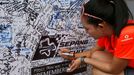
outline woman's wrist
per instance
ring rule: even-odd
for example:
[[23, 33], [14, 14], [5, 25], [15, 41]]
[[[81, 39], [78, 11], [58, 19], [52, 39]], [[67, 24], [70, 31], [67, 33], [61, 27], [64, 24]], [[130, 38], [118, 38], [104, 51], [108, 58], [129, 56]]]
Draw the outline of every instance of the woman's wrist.
[[79, 59], [81, 63], [85, 63], [85, 57], [84, 56], [77, 58]]

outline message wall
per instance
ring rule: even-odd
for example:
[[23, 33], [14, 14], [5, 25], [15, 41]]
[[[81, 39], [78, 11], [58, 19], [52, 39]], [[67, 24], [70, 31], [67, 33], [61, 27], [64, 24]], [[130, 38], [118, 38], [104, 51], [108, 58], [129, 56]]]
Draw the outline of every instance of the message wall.
[[66, 70], [70, 61], [66, 60], [59, 56], [58, 52], [60, 48], [67, 48], [73, 51], [77, 52], [81, 52], [92, 47], [94, 42], [95, 42], [93, 38], [86, 34], [80, 21], [80, 11], [81, 5], [83, 2], [83, 0], [0, 0], [0, 75], [64, 75], [79, 74], [86, 75], [86, 65], [81, 65], [79, 69], [78, 69], [72, 73], [66, 73]]

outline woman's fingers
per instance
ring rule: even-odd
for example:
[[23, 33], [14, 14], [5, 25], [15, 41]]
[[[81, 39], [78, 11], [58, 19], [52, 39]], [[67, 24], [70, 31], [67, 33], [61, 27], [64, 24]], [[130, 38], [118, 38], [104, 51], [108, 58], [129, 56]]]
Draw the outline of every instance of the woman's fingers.
[[68, 67], [67, 72], [71, 72], [75, 70], [76, 68], [76, 64], [74, 63], [72, 64], [71, 64], [69, 68]]
[[78, 68], [79, 67], [75, 65], [70, 71], [72, 72]]
[[74, 60], [74, 62], [73, 60], [69, 66], [68, 71], [69, 72], [71, 72], [78, 68], [80, 65], [80, 61], [76, 60]]
[[58, 53], [59, 53], [59, 55], [66, 59], [73, 60], [75, 58], [71, 56], [73, 56], [73, 53], [70, 53], [70, 50], [66, 48], [61, 48]]
[[65, 48], [61, 48], [59, 51], [59, 54], [62, 55], [64, 55], [61, 53], [68, 53], [69, 51], [69, 50]]
[[66, 53], [70, 52], [70, 50], [66, 48], [60, 48], [60, 51], [64, 53], [66, 52]]
[[70, 68], [71, 66], [74, 62], [74, 60], [72, 60], [72, 61], [69, 65]]

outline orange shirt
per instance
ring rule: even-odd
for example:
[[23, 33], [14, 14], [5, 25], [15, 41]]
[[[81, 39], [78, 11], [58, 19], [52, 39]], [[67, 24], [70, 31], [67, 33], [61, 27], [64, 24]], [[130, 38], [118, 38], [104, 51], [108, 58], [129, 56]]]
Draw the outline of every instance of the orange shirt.
[[[128, 59], [129, 61], [129, 62], [128, 66], [134, 68], [134, 25], [131, 25], [132, 26], [127, 26], [124, 28], [123, 28], [119, 37], [120, 38], [116, 38], [113, 34], [111, 37], [111, 38], [106, 37], [102, 37], [98, 39], [98, 44], [99, 46], [104, 48], [110, 52], [115, 56], [118, 58]], [[127, 23], [131, 23], [129, 24], [133, 23], [134, 24], [134, 20], [131, 20]]]

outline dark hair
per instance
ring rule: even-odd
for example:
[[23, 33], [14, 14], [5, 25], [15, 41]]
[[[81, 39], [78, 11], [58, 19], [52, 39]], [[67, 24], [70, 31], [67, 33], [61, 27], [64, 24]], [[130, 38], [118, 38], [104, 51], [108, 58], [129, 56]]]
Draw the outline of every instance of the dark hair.
[[[84, 13], [87, 13], [93, 15], [102, 19], [111, 25], [112, 25], [113, 28], [115, 32], [116, 37], [117, 36], [119, 36], [122, 29], [124, 27], [127, 25], [128, 20], [130, 17], [133, 18], [132, 15], [132, 14], [128, 8], [124, 0], [92, 0], [88, 1], [85, 5], [84, 3]], [[102, 22], [103, 21], [96, 20], [90, 17], [88, 19], [89, 22], [95, 25], [99, 25], [97, 24]]]

